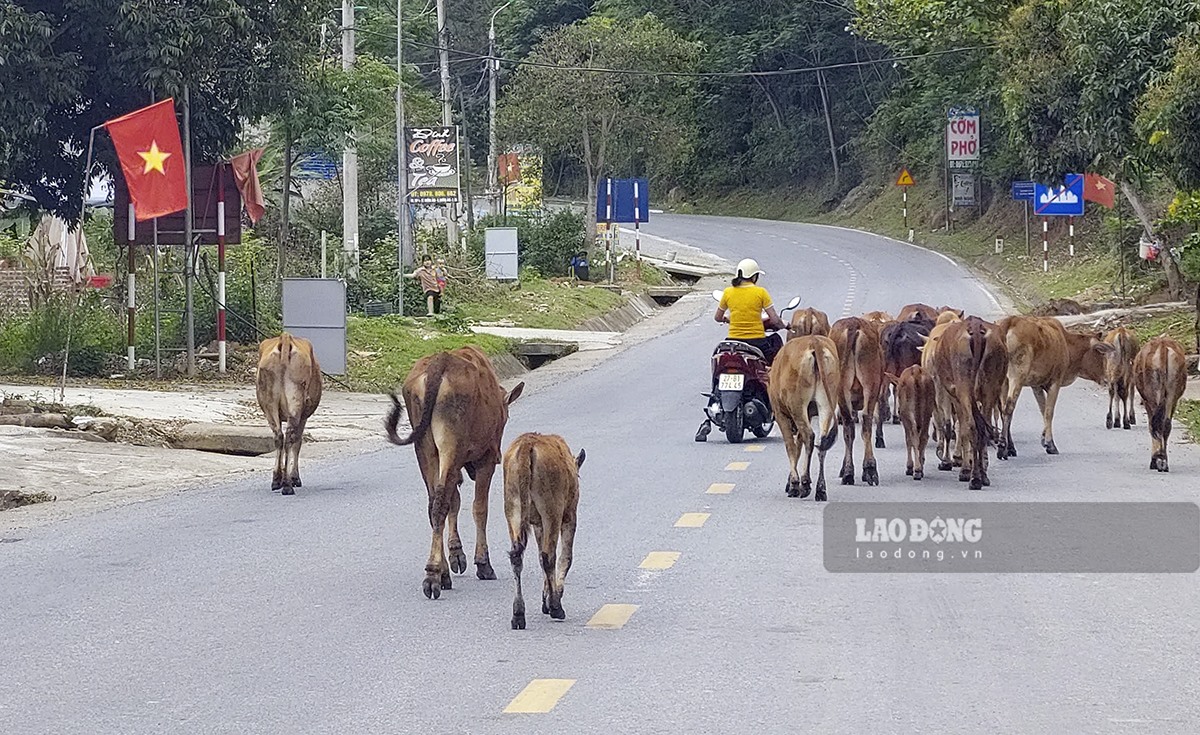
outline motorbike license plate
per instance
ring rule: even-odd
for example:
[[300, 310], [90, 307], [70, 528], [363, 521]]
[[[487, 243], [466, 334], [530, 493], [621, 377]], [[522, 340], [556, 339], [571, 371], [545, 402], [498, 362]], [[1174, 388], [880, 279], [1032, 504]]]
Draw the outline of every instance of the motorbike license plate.
[[744, 382], [744, 375], [740, 374], [719, 374], [719, 389], [723, 391], [739, 391], [743, 390]]

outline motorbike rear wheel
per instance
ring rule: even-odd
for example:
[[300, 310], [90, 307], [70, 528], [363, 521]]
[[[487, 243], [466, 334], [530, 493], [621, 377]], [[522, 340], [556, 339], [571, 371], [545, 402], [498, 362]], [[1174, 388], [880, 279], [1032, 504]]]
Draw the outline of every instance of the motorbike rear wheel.
[[744, 436], [745, 426], [744, 415], [742, 406], [738, 405], [733, 411], [725, 413], [724, 430], [727, 438], [729, 442], [734, 444], [741, 443]]

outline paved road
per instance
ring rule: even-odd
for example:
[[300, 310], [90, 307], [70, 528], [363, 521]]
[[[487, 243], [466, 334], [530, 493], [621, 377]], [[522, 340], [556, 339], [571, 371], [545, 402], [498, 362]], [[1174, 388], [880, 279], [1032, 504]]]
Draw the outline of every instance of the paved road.
[[[1200, 602], [1194, 575], [830, 574], [822, 564], [822, 504], [784, 497], [785, 457], [777, 435], [753, 452], [717, 437], [695, 444], [709, 353], [722, 330], [706, 316], [622, 353], [582, 375], [522, 398], [514, 405], [507, 437], [526, 430], [556, 431], [587, 451], [574, 567], [566, 586], [564, 623], [533, 614], [526, 632], [509, 631], [511, 591], [499, 491], [492, 494], [491, 554], [501, 580], [487, 583], [463, 576], [435, 603], [419, 592], [428, 541], [424, 494], [411, 452], [393, 448], [350, 461], [310, 464], [296, 498], [269, 493], [264, 480], [189, 492], [29, 531], [0, 545], [0, 733], [679, 733], [914, 732], [1194, 733], [1200, 730], [1200, 678], [1196, 665]], [[996, 305], [980, 285], [941, 257], [881, 238], [827, 228], [746, 220], [656, 216], [650, 232], [703, 247], [731, 260], [754, 254], [767, 272], [765, 284], [779, 302], [796, 292], [834, 316], [921, 300], [990, 314]], [[879, 488], [830, 486], [831, 500], [1192, 500], [1200, 455], [1194, 448], [1172, 447], [1172, 475], [1149, 473], [1146, 431], [1104, 432], [1103, 403], [1090, 387], [1065, 390], [1056, 421], [1060, 457], [1034, 452], [1040, 426], [1024, 400], [1015, 430], [1022, 456], [994, 468], [992, 489], [975, 494], [943, 472], [917, 484], [904, 477], [899, 431], [889, 425]], [[608, 603], [638, 606], [621, 628], [590, 629], [588, 620]], [[537, 715], [503, 711], [535, 679], [527, 702]], [[674, 526], [684, 513], [710, 513], [699, 528]], [[714, 482], [734, 485], [725, 495], [706, 492]], [[464, 537], [474, 527], [464, 512]]]

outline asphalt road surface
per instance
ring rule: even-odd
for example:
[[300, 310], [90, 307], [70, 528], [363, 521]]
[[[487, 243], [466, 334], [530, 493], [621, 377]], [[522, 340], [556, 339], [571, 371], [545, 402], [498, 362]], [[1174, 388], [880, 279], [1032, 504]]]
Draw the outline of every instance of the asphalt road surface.
[[[510, 631], [512, 587], [498, 478], [493, 487], [489, 536], [497, 582], [461, 575], [439, 601], [427, 601], [420, 591], [429, 540], [424, 494], [411, 449], [392, 448], [349, 461], [309, 463], [296, 497], [270, 493], [266, 479], [187, 492], [29, 530], [0, 545], [0, 733], [1200, 733], [1200, 586], [1191, 574], [833, 574], [822, 564], [822, 503], [785, 497], [786, 459], [778, 434], [755, 444], [731, 445], [715, 430], [707, 443], [695, 443], [712, 347], [724, 334], [706, 306], [703, 317], [624, 352], [581, 375], [516, 401], [505, 443], [527, 429], [563, 434], [573, 449], [586, 448], [575, 564], [566, 583], [564, 623], [537, 614], [538, 570], [532, 551], [525, 558], [529, 628]], [[830, 485], [830, 501], [1078, 501], [1193, 500], [1200, 459], [1195, 447], [1171, 446], [1171, 474], [1151, 473], [1144, 414], [1135, 431], [1104, 431], [1104, 402], [1095, 386], [1077, 384], [1063, 393], [1056, 419], [1057, 457], [1038, 449], [1039, 422], [1026, 392], [1013, 430], [1021, 455], [1005, 463], [992, 462], [992, 488], [976, 492], [936, 469], [920, 484], [904, 476], [902, 432], [887, 426], [888, 449], [879, 450], [880, 487]], [[999, 305], [980, 283], [942, 257], [895, 241], [833, 228], [748, 220], [656, 215], [647, 232], [703, 248], [731, 260], [753, 255], [767, 273], [762, 282], [780, 304], [795, 294], [834, 317], [921, 301], [994, 316]], [[460, 525], [471, 554], [474, 524], [465, 506]], [[833, 477], [842, 457], [840, 441], [828, 458]]]

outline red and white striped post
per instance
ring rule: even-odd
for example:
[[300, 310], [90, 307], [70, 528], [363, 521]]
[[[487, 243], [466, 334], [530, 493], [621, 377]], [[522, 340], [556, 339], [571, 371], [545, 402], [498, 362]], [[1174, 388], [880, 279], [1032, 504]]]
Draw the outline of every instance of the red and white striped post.
[[217, 202], [218, 275], [217, 290], [217, 329], [218, 351], [218, 372], [226, 373], [227, 363], [226, 318], [226, 247], [225, 212], [224, 164], [218, 164]]
[[132, 372], [136, 366], [135, 347], [136, 343], [135, 328], [136, 300], [136, 284], [135, 271], [136, 267], [135, 248], [136, 225], [134, 205], [131, 201], [128, 205], [127, 254], [127, 369]]
[[1042, 221], [1043, 228], [1043, 271], [1048, 273], [1048, 219], [1044, 217]]
[[1069, 253], [1072, 258], [1075, 254], [1075, 237], [1074, 216], [1068, 218], [1069, 220]]
[[634, 217], [635, 231], [635, 256], [638, 278], [641, 279], [640, 237], [640, 186], [638, 180], [634, 178], [633, 185]]

